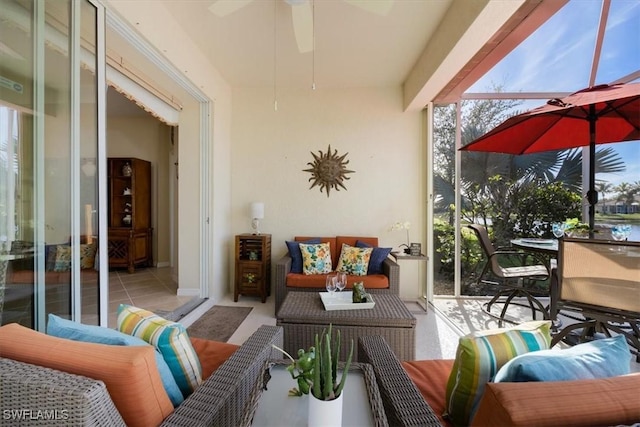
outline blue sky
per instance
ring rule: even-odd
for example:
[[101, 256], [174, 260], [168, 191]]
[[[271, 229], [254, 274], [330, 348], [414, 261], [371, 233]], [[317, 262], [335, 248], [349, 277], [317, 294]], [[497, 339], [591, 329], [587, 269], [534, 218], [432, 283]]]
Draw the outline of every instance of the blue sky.
[[[602, 6], [602, 0], [571, 0], [567, 5], [552, 17], [533, 34], [470, 88], [468, 92], [485, 92], [495, 85], [502, 85], [505, 92], [573, 92], [589, 86], [597, 28]], [[602, 51], [596, 75], [595, 84], [611, 83], [640, 69], [640, 0], [612, 0]], [[623, 174], [598, 174], [597, 179], [604, 179], [616, 185], [622, 182], [640, 182], [640, 141], [610, 144], [624, 160], [628, 169]], [[518, 109], [528, 109], [544, 104], [543, 100], [533, 100], [520, 105]]]

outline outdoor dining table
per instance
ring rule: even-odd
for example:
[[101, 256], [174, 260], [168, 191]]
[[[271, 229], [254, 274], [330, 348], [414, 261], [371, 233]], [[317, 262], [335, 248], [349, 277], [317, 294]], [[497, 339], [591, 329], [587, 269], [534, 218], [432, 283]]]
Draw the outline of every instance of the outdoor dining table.
[[510, 239], [510, 242], [513, 247], [521, 249], [527, 252], [531, 252], [540, 254], [539, 256], [545, 264], [549, 271], [557, 266], [557, 260], [559, 248], [559, 244], [557, 239], [529, 238]]
[[512, 239], [510, 242], [512, 246], [529, 251], [542, 253], [556, 257], [558, 253], [558, 239], [527, 238], [520, 238], [518, 239]]

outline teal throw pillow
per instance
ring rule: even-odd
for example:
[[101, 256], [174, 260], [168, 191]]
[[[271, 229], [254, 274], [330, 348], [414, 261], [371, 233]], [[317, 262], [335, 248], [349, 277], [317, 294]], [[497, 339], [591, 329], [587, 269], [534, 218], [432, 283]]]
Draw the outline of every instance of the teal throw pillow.
[[[46, 331], [48, 335], [78, 341], [104, 344], [130, 346], [146, 346], [150, 344], [139, 338], [131, 336], [115, 330], [99, 326], [82, 324], [69, 320], [60, 317], [50, 313], [48, 316], [47, 329]], [[156, 348], [155, 355], [156, 363], [165, 389], [174, 407], [176, 407], [182, 403], [184, 399], [182, 394], [170, 370], [161, 353]]]
[[539, 351], [518, 356], [505, 364], [498, 372], [494, 378], [494, 382], [561, 381], [604, 378], [629, 374], [631, 355], [625, 338], [622, 334], [613, 337], [600, 339], [576, 345], [567, 349], [553, 349]]

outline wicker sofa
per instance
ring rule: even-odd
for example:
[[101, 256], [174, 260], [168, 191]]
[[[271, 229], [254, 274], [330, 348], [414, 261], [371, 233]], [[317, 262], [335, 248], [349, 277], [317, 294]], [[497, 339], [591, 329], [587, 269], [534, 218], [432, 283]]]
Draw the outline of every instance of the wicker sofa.
[[[303, 275], [292, 271], [292, 255], [288, 253], [276, 262], [275, 275], [275, 312], [276, 316], [286, 296], [289, 291], [310, 292], [325, 291], [326, 274]], [[374, 293], [382, 293], [399, 294], [399, 265], [388, 256], [382, 263], [382, 274], [370, 274], [363, 276], [347, 276], [347, 288], [351, 288], [355, 282], [362, 281], [368, 292]], [[355, 246], [359, 241], [372, 247], [378, 247], [378, 237], [341, 236], [329, 237], [312, 237], [296, 236], [293, 241], [302, 242], [318, 239], [321, 243], [329, 243], [333, 269], [338, 265], [342, 244]]]
[[[640, 387], [640, 372], [628, 375], [590, 380], [535, 382], [516, 382], [488, 383], [478, 410], [471, 424], [479, 426], [557, 426], [630, 425], [640, 421], [640, 401], [637, 397], [637, 391]], [[445, 388], [454, 360], [434, 360], [407, 362], [420, 365], [421, 380], [429, 384], [428, 396], [423, 395], [384, 339], [378, 335], [359, 338], [360, 362], [372, 364], [390, 426], [430, 426], [449, 425], [438, 413], [444, 405]]]
[[[39, 417], [41, 425], [87, 426], [92, 425], [124, 426], [125, 422], [116, 407], [104, 382], [86, 377], [15, 360], [10, 358], [0, 357], [0, 413], [3, 414], [3, 425], [21, 425], [25, 419], [35, 420], [34, 416]], [[251, 391], [261, 375], [266, 360], [276, 357], [272, 344], [282, 346], [282, 328], [267, 325], [261, 327], [223, 363], [181, 404], [162, 421], [162, 426], [236, 426], [242, 417]], [[6, 343], [0, 346], [0, 356], [5, 356], [8, 352]], [[125, 346], [112, 346], [101, 344], [89, 344], [107, 347], [117, 347], [125, 351], [133, 348]], [[149, 385], [147, 393], [154, 394], [153, 389]], [[146, 348], [149, 352], [153, 353], [152, 348]]]

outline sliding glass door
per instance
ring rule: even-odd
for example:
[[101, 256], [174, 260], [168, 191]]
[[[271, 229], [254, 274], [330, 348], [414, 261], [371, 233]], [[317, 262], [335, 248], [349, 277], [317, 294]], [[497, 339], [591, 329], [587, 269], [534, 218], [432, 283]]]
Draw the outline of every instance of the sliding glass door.
[[98, 324], [100, 311], [99, 273], [97, 268], [99, 193], [98, 189], [100, 133], [99, 87], [105, 83], [96, 52], [99, 41], [99, 8], [89, 1], [60, 0], [52, 1], [0, 0], [0, 162], [0, 315], [2, 324], [15, 322], [44, 331], [47, 314], [52, 313], [86, 323]]

